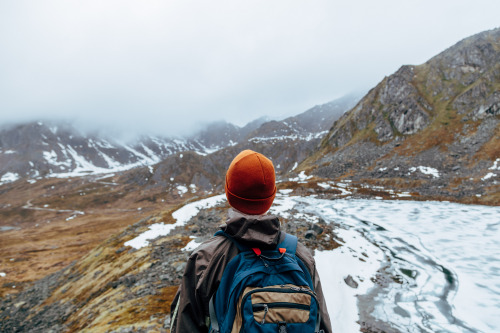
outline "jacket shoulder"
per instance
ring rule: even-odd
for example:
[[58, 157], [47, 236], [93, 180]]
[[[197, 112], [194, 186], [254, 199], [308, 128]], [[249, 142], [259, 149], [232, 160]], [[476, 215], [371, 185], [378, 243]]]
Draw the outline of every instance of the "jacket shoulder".
[[214, 257], [218, 255], [228, 251], [232, 244], [230, 240], [223, 236], [218, 235], [213, 237], [203, 242], [195, 249], [194, 249], [190, 255], [190, 260], [196, 259], [197, 260], [204, 259], [209, 260]]

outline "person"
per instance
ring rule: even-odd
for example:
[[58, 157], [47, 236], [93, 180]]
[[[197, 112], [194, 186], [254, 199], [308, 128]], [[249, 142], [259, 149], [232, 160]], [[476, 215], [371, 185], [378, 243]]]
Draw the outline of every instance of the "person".
[[[284, 238], [285, 232], [281, 230], [281, 225], [278, 217], [273, 215], [265, 214], [271, 206], [276, 195], [275, 172], [272, 162], [262, 154], [249, 150], [244, 150], [235, 157], [227, 170], [225, 182], [225, 191], [228, 202], [231, 207], [228, 213], [228, 219], [221, 229], [239, 243], [249, 247], [257, 247], [261, 249], [274, 249]], [[171, 305], [171, 333], [185, 333], [208, 332], [210, 323], [209, 316], [209, 302], [211, 297], [217, 290], [226, 266], [238, 253], [238, 248], [231, 240], [223, 236], [215, 236], [201, 244], [189, 257], [181, 283]], [[299, 242], [296, 251], [296, 255], [305, 265], [311, 275], [320, 308], [321, 319], [320, 328], [326, 333], [332, 332], [331, 325], [319, 277], [311, 251]]]

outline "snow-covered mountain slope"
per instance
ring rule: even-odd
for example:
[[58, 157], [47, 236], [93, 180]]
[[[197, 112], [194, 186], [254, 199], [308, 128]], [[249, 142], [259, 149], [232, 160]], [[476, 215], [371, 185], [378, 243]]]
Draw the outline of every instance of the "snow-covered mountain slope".
[[[33, 181], [42, 177], [74, 177], [94, 174], [120, 172], [142, 166], [150, 166], [160, 162], [170, 156], [189, 151], [205, 156], [225, 148], [249, 142], [262, 142], [270, 143], [277, 140], [290, 140], [309, 141], [313, 139], [319, 140], [332, 123], [356, 101], [351, 96], [317, 107], [297, 116], [288, 118], [280, 122], [259, 118], [242, 127], [225, 122], [215, 122], [208, 125], [193, 135], [184, 137], [152, 136], [142, 136], [132, 142], [123, 142], [101, 134], [85, 134], [67, 124], [40, 122], [35, 122], [0, 128], [0, 185], [23, 178]], [[319, 117], [316, 125], [312, 120]]]
[[0, 175], [2, 175], [2, 182], [6, 182], [5, 175], [10, 175], [8, 180], [20, 178], [57, 177], [82, 176], [90, 174], [107, 173], [127, 170], [138, 166], [151, 165], [159, 162], [166, 156], [188, 150], [203, 151], [203, 147], [182, 139], [154, 137], [143, 137], [131, 144], [105, 138], [101, 136], [81, 133], [71, 126], [38, 122], [14, 126], [0, 131]]
[[328, 131], [336, 120], [340, 118], [345, 112], [353, 107], [361, 97], [361, 94], [350, 94], [330, 102], [321, 105], [317, 105], [310, 109], [298, 115], [289, 117], [280, 121], [269, 121], [264, 123], [254, 131], [248, 134], [247, 140], [256, 141], [270, 141], [294, 139], [305, 140], [307, 141], [323, 137]]

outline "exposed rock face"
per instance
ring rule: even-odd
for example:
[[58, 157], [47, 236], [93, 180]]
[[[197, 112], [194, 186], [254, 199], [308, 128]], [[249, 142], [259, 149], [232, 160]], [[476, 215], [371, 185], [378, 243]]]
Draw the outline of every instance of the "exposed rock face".
[[[424, 192], [457, 197], [491, 194], [498, 192], [499, 173], [496, 165], [500, 155], [500, 29], [494, 29], [463, 40], [420, 66], [403, 66], [394, 74], [386, 78], [367, 94], [356, 106], [337, 121], [323, 141], [317, 153], [302, 167], [312, 170], [317, 175], [325, 177], [351, 177], [358, 180], [367, 179], [377, 179], [390, 184], [400, 183], [407, 187], [414, 180], [420, 181], [419, 190]], [[420, 165], [437, 171], [433, 173], [427, 169], [420, 169]], [[417, 170], [427, 170], [427, 174]]]
[[414, 68], [410, 66], [402, 66], [395, 74], [388, 78], [386, 83], [382, 88], [379, 97], [379, 101], [382, 106], [382, 114], [386, 114], [388, 118], [386, 122], [385, 126], [392, 124], [396, 131], [394, 132], [406, 135], [413, 134], [423, 129], [429, 124], [431, 107], [426, 102], [419, 94], [417, 89], [412, 83], [414, 75]]

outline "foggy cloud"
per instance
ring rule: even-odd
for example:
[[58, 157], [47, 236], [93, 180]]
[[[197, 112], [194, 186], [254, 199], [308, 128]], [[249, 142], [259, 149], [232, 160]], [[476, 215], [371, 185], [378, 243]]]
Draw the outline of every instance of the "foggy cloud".
[[93, 0], [81, 1], [55, 0], [35, 1], [17, 0], [0, 2], [0, 123], [45, 119], [65, 119], [90, 127], [113, 128], [135, 133], [182, 134], [193, 130], [199, 123], [224, 119], [240, 125], [264, 115], [279, 117], [295, 114], [355, 90], [369, 89], [404, 64], [420, 64], [462, 39], [476, 33], [497, 27], [500, 1], [477, 0], [473, 5], [468, 1], [333, 1], [329, 0], [295, 1], [288, 0], [222, 1]]

